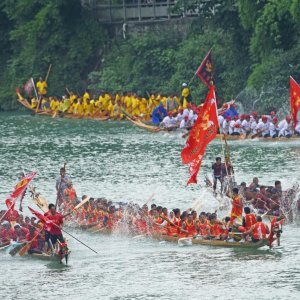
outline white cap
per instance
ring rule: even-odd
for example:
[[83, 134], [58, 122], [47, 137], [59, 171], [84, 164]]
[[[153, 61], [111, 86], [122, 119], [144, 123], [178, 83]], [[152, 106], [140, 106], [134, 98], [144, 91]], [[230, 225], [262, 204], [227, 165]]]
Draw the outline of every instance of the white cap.
[[187, 86], [187, 83], [182, 83], [182, 86], [185, 87]]
[[5, 221], [1, 224], [4, 225], [9, 225], [11, 223], [9, 221]]

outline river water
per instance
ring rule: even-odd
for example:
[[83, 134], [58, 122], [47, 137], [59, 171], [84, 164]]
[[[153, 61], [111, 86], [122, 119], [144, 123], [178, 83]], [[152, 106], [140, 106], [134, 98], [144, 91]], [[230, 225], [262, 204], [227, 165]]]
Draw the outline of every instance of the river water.
[[[69, 237], [69, 243], [72, 250], [69, 266], [60, 266], [56, 264], [17, 257], [12, 258], [8, 254], [0, 253], [0, 299], [168, 299], [300, 299], [300, 232], [296, 224], [284, 226], [281, 246], [275, 249], [239, 250], [200, 246], [186, 247], [144, 239], [135, 239], [118, 235], [104, 236], [77, 231], [71, 232], [98, 251], [98, 256]], [[40, 117], [34, 117], [27, 114], [2, 114], [0, 116], [0, 200], [0, 208], [4, 208], [4, 199], [11, 190], [21, 169], [38, 171], [38, 175], [33, 184], [49, 202], [54, 202], [56, 197], [54, 185], [61, 166], [67, 160], [67, 170], [79, 195], [87, 194], [96, 197], [105, 197], [114, 201], [134, 201], [142, 204], [154, 193], [154, 202], [170, 208], [188, 208], [197, 200], [201, 199], [201, 210], [210, 211], [218, 208], [218, 203], [204, 187], [204, 174], [210, 175], [211, 164], [222, 151], [221, 143], [216, 141], [209, 145], [199, 177], [199, 186], [185, 187], [189, 169], [181, 164], [180, 153], [185, 141], [177, 133], [148, 133], [128, 123], [106, 122]], [[238, 181], [251, 182], [253, 176], [258, 176], [264, 184], [272, 185], [277, 178], [282, 181], [284, 188], [291, 187], [294, 182], [300, 182], [300, 169], [299, 165], [300, 141], [277, 142], [242, 141], [229, 143]], [[24, 206], [32, 205], [28, 194], [24, 201]]]

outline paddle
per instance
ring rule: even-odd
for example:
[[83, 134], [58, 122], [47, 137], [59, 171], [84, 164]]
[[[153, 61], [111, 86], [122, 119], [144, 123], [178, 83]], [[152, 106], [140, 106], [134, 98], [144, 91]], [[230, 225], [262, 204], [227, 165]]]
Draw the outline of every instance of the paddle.
[[170, 224], [176, 228], [180, 229], [181, 232], [188, 233], [188, 231], [175, 224], [167, 218], [162, 215], [160, 215], [161, 218], [166, 221]]
[[71, 212], [67, 213], [68, 214], [63, 215], [63, 219], [64, 218], [70, 215], [76, 210], [77, 210], [90, 200], [90, 197], [86, 197], [86, 198], [74, 207]]
[[147, 205], [151, 202], [155, 195], [155, 193], [152, 193], [151, 195], [146, 202], [145, 205]]
[[15, 256], [20, 250], [24, 245], [26, 243], [22, 242], [24, 243], [20, 243], [20, 244], [15, 246], [12, 250], [9, 251], [9, 253], [11, 256]]

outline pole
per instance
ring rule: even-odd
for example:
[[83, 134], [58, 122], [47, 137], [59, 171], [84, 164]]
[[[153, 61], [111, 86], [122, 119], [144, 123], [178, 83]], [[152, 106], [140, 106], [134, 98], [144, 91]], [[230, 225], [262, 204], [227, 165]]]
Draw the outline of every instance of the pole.
[[45, 82], [47, 82], [50, 72], [51, 68], [52, 68], [52, 64], [50, 64], [45, 78]]

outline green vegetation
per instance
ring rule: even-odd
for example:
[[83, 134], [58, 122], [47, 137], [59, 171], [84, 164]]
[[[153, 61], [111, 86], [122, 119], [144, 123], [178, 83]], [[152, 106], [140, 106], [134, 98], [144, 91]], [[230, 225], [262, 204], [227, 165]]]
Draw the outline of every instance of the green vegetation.
[[[91, 12], [81, 7], [79, 0], [44, 1], [38, 0], [4, 0], [0, 5], [0, 108], [5, 109], [14, 108], [14, 87], [20, 85], [32, 76], [36, 78], [40, 75], [45, 76], [49, 63], [53, 65], [49, 81], [49, 94], [63, 94], [66, 86], [75, 91], [82, 92], [86, 86], [95, 90], [122, 91], [134, 91], [141, 94], [154, 92], [171, 93], [179, 93], [181, 82], [188, 82], [191, 78], [208, 50], [212, 47], [217, 91], [221, 101], [228, 100], [239, 95], [238, 99], [247, 107], [252, 107], [252, 103], [263, 92], [259, 110], [263, 111], [282, 106], [288, 98], [288, 76], [293, 75], [296, 80], [300, 80], [300, 45], [299, 41], [300, 9], [300, 0], [211, 0], [177, 1], [177, 9], [182, 11], [182, 7], [199, 12], [199, 18], [195, 18], [188, 25], [179, 23], [175, 26], [165, 23], [146, 29], [142, 32], [129, 27], [126, 39], [115, 37], [110, 28], [99, 25], [92, 17]], [[192, 83], [191, 87], [195, 102], [200, 102], [208, 89], [196, 78]]]

